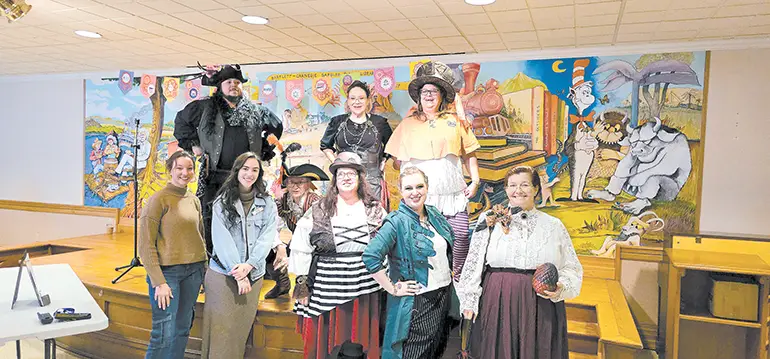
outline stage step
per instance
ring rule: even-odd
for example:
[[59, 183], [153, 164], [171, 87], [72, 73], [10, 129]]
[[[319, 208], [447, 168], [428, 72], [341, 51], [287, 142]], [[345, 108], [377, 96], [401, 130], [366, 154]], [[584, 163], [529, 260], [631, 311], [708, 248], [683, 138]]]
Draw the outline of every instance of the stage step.
[[569, 359], [598, 359], [598, 355], [585, 354], [583, 353], [570, 352], [569, 355]]

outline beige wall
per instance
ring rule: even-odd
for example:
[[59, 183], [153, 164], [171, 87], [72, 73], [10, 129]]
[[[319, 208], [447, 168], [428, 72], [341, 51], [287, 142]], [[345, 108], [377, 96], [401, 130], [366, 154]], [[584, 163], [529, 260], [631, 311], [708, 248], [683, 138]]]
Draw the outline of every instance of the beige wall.
[[0, 209], [0, 247], [16, 246], [36, 242], [106, 233], [108, 226], [113, 226], [114, 218], [97, 217], [78, 215], [35, 212]]

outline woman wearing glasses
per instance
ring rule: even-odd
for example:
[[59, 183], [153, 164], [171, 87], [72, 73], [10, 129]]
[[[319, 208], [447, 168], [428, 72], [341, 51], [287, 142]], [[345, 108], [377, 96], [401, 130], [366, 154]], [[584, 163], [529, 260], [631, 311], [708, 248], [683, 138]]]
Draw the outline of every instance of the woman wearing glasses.
[[[427, 175], [430, 181], [426, 203], [437, 208], [449, 222], [453, 230], [455, 238], [452, 250], [453, 258], [452, 268], [456, 282], [459, 278], [469, 245], [468, 233], [469, 229], [467, 206], [470, 198], [474, 197], [479, 184], [479, 174], [477, 161], [473, 152], [480, 147], [478, 142], [463, 114], [461, 104], [452, 85], [454, 81], [452, 70], [441, 62], [429, 62], [418, 66], [415, 77], [408, 86], [410, 96], [417, 104], [416, 110], [408, 117], [404, 118], [395, 130], [385, 149], [386, 153], [395, 157], [403, 169], [408, 163], [417, 167]], [[463, 173], [464, 164], [471, 178], [471, 184], [466, 184]], [[456, 109], [449, 106], [454, 100]]]
[[336, 153], [347, 152], [356, 153], [362, 159], [362, 163], [366, 170], [366, 181], [375, 197], [388, 208], [387, 203], [388, 198], [387, 187], [383, 179], [383, 172], [386, 159], [384, 148], [393, 132], [386, 119], [380, 116], [368, 113], [371, 107], [370, 90], [367, 84], [357, 80], [350, 85], [347, 90], [347, 106], [350, 112], [332, 118], [321, 140], [320, 147], [331, 163], [336, 159]]
[[362, 259], [363, 252], [385, 216], [385, 212], [378, 201], [365, 189], [365, 169], [359, 156], [353, 153], [345, 152], [339, 154], [329, 168], [333, 175], [328, 193], [300, 219], [294, 231], [290, 246], [289, 271], [297, 276], [293, 296], [296, 300], [295, 311], [299, 315], [297, 328], [304, 340], [304, 359], [326, 359], [333, 347], [349, 340], [362, 344], [369, 359], [380, 358], [379, 332], [380, 302], [381, 287], [367, 271]]
[[[473, 358], [528, 359], [568, 359], [567, 324], [564, 300], [576, 297], [581, 289], [583, 271], [566, 228], [560, 220], [535, 209], [534, 200], [540, 186], [539, 175], [529, 166], [518, 166], [509, 171], [505, 176], [506, 192], [509, 202], [508, 208], [495, 209], [495, 214], [482, 213], [475, 228], [465, 266], [457, 290], [463, 315], [467, 320], [474, 320], [471, 335], [470, 351]], [[543, 263], [552, 263], [558, 269], [558, 282], [554, 291], [544, 291], [540, 295], [533, 290], [532, 278], [536, 268]]]

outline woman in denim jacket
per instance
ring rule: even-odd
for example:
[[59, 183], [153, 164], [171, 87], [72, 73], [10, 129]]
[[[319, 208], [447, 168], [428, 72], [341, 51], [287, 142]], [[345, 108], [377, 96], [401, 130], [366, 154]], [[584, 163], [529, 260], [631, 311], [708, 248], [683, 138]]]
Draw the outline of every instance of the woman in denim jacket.
[[252, 327], [257, 310], [260, 292], [265, 272], [265, 261], [269, 251], [279, 239], [276, 224], [277, 211], [274, 201], [268, 196], [259, 157], [254, 152], [246, 152], [236, 158], [231, 172], [222, 187], [213, 207], [212, 231], [213, 253], [205, 279], [206, 297], [204, 312], [202, 358], [243, 358], [248, 335]]
[[[403, 199], [397, 211], [390, 213], [385, 219], [382, 226], [363, 254], [364, 263], [374, 279], [388, 292], [387, 317], [382, 350], [383, 358], [440, 358], [445, 350], [450, 326], [450, 311], [454, 318], [459, 318], [459, 304], [453, 291], [451, 273], [453, 234], [449, 223], [436, 207], [425, 205], [428, 189], [428, 179], [420, 169], [412, 166], [404, 169], [399, 176], [399, 186]], [[383, 261], [387, 256], [389, 262], [389, 279]]]

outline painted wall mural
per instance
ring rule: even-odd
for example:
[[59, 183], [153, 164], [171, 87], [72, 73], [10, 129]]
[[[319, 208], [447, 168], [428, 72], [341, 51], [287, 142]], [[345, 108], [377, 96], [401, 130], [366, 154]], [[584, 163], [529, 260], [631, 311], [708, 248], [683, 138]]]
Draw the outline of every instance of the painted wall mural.
[[[699, 208], [702, 165], [702, 140], [707, 62], [706, 52], [690, 52], [517, 61], [449, 64], [455, 73], [455, 86], [482, 146], [477, 152], [482, 183], [469, 208], [472, 220], [495, 204], [506, 202], [502, 180], [507, 170], [520, 164], [536, 167], [544, 185], [537, 200], [539, 209], [560, 218], [566, 225], [580, 255], [613, 256], [615, 244], [653, 245], [662, 240], [663, 230], [687, 232], [695, 230]], [[137, 153], [141, 202], [166, 183], [163, 160], [178, 147], [172, 135], [174, 115], [190, 101], [210, 89], [186, 78], [125, 74], [127, 78], [86, 82], [85, 205], [122, 208], [123, 216], [133, 216], [132, 163], [134, 135], [142, 145]], [[281, 143], [299, 142], [304, 149], [291, 155], [289, 164], [312, 163], [328, 169], [328, 163], [318, 146], [329, 119], [345, 111], [345, 86], [358, 78], [370, 84], [373, 91], [373, 112], [386, 117], [394, 128], [414, 105], [406, 90], [416, 61], [410, 65], [384, 68], [360, 68], [328, 72], [258, 73], [248, 66], [243, 67], [251, 81], [243, 86], [250, 100], [263, 104], [283, 119], [284, 132]], [[394, 205], [398, 203], [397, 172], [388, 164], [385, 174]], [[275, 159], [267, 170], [267, 178], [273, 179], [278, 167]], [[133, 127], [137, 118], [141, 121], [138, 135]]]

